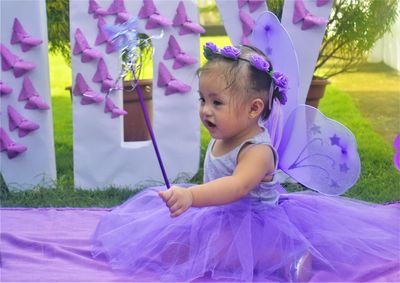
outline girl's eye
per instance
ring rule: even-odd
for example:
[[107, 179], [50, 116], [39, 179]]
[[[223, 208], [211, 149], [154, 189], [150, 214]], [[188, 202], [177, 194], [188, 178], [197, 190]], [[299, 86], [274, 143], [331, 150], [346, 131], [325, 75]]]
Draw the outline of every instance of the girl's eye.
[[222, 105], [222, 102], [215, 100], [214, 99], [213, 103], [215, 106], [219, 106]]
[[200, 96], [199, 101], [202, 105], [203, 104], [205, 103], [205, 99], [201, 97]]

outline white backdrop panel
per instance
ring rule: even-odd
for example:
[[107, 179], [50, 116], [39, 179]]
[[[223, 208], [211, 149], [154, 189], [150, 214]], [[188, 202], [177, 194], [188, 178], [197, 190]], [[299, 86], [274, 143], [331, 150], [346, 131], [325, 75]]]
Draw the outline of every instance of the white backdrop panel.
[[[0, 162], [1, 172], [9, 189], [29, 189], [39, 184], [48, 186], [52, 180], [56, 180], [56, 173], [52, 115], [52, 110], [24, 109], [26, 101], [18, 101], [18, 97], [21, 90], [24, 76], [15, 78], [12, 70], [1, 71], [1, 80], [13, 88], [13, 92], [0, 98], [1, 104], [1, 126], [15, 143], [26, 145], [28, 150], [13, 159], [8, 159], [6, 151], [0, 152]], [[36, 1], [26, 0], [13, 1], [9, 0], [0, 1], [1, 8], [1, 43], [17, 56], [22, 59], [36, 64], [36, 68], [26, 74], [30, 79], [40, 97], [51, 107], [50, 85], [49, 80], [47, 24], [45, 0]], [[18, 135], [18, 129], [10, 132], [7, 110], [8, 104], [16, 109], [23, 117], [40, 125], [40, 128], [21, 138]], [[21, 50], [20, 44], [11, 45], [10, 41], [15, 17], [18, 19], [28, 34], [43, 40], [41, 44], [25, 52]]]
[[[198, 88], [198, 80], [195, 74], [199, 64], [187, 66], [176, 70], [172, 69], [173, 60], [162, 60], [163, 55], [168, 45], [168, 40], [171, 34], [175, 36], [180, 46], [185, 52], [199, 61], [199, 36], [194, 34], [178, 35], [179, 27], [170, 27], [164, 28], [164, 35], [162, 39], [152, 41], [155, 52], [153, 58], [153, 126], [159, 148], [169, 179], [173, 179], [184, 173], [192, 176], [197, 172], [199, 163], [200, 137], [200, 123], [198, 115], [198, 97], [196, 93]], [[123, 120], [122, 116], [111, 120], [110, 115], [103, 112], [104, 104], [80, 105], [80, 97], [74, 97], [73, 101], [74, 149], [74, 170], [75, 186], [83, 188], [105, 188], [112, 185], [132, 188], [138, 183], [145, 181], [164, 182], [151, 141], [137, 142], [123, 142]], [[76, 28], [80, 28], [91, 46], [102, 52], [109, 72], [114, 80], [119, 73], [121, 65], [118, 52], [106, 54], [104, 44], [98, 46], [94, 45], [98, 30], [97, 25], [97, 20], [88, 14], [89, 1], [73, 0], [70, 4], [70, 15], [71, 27], [70, 32], [72, 49], [75, 42], [74, 36]], [[192, 91], [183, 94], [164, 95], [165, 89], [157, 87], [158, 65], [162, 61], [174, 77], [192, 86]], [[80, 55], [72, 57], [73, 80], [77, 73], [81, 73], [90, 87], [102, 95], [100, 91], [100, 84], [91, 81], [97, 66], [97, 61], [82, 63]], [[179, 1], [154, 1], [160, 14], [173, 21]], [[195, 1], [184, 1], [188, 18], [194, 22], [198, 22], [198, 9]], [[136, 17], [143, 4], [143, 1], [135, 1], [125, 0], [125, 7], [132, 16]], [[139, 20], [138, 31], [151, 36], [160, 34], [161, 28], [145, 30], [146, 20]], [[122, 91], [117, 91], [111, 94], [111, 98], [118, 107], [122, 108]], [[101, 7], [108, 8], [112, 0], [96, 1]], [[109, 25], [114, 23], [115, 16], [108, 16], [104, 18]]]

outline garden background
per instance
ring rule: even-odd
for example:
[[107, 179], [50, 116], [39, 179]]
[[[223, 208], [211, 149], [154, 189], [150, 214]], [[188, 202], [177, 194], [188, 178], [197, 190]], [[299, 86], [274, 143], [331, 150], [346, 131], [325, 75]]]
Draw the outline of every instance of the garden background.
[[[355, 135], [361, 160], [361, 174], [359, 180], [345, 195], [346, 196], [371, 202], [382, 203], [400, 200], [400, 174], [393, 165], [394, 148], [392, 144], [396, 134], [400, 132], [400, 72], [382, 63], [368, 63], [368, 48], [363, 54], [362, 60], [350, 69], [331, 78], [319, 108], [325, 115], [346, 125]], [[73, 177], [72, 108], [70, 92], [66, 88], [72, 85], [71, 69], [68, 61], [69, 47], [63, 40], [53, 41], [49, 47], [52, 52], [49, 59], [53, 118], [58, 179], [49, 187], [39, 187], [26, 191], [9, 191], [3, 181], [1, 185], [0, 198], [1, 206], [22, 207], [110, 207], [119, 204], [143, 188], [145, 184], [138, 184], [137, 189], [133, 191], [122, 188], [109, 188], [103, 191], [82, 190], [74, 187]], [[219, 16], [213, 0], [199, 0], [201, 22], [206, 28], [207, 34], [200, 38], [201, 47], [207, 41], [215, 42], [220, 46], [231, 44], [221, 27]], [[65, 22], [68, 17], [67, 13], [60, 13], [60, 8], [68, 4], [67, 0], [47, 2], [49, 23], [54, 20], [54, 28], [48, 32], [51, 43], [51, 32], [59, 28], [60, 39], [65, 29]], [[180, 181], [201, 182], [203, 173], [202, 167], [205, 151], [210, 137], [203, 126], [201, 132], [201, 161], [199, 173], [190, 180], [175, 180]], [[306, 189], [296, 184], [284, 184], [289, 191]], [[324, 72], [332, 65], [337, 64], [334, 58], [319, 71]], [[145, 68], [144, 77], [152, 78], [151, 68]], [[283, 1], [272, 1], [278, 5]], [[108, 163], [104, 159], [104, 167]]]

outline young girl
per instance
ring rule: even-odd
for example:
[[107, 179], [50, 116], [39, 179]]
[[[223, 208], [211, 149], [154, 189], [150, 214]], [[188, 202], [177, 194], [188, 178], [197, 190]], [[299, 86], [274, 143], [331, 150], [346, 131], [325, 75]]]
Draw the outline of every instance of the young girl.
[[93, 238], [95, 248], [94, 255], [104, 254], [108, 258], [113, 268], [123, 270], [131, 275], [133, 280], [180, 281], [342, 281], [399, 280], [399, 208], [370, 204], [341, 197], [330, 197], [310, 192], [304, 192], [287, 194], [274, 178], [279, 156], [271, 144], [269, 134], [260, 121], [268, 119], [274, 104], [285, 104], [287, 80], [282, 74], [274, 71], [271, 64], [262, 52], [255, 48], [248, 46], [217, 48], [213, 43], [207, 43], [204, 48], [207, 63], [199, 71], [200, 119], [213, 137], [208, 147], [204, 164], [204, 184], [174, 186], [165, 192], [164, 187], [149, 188], [131, 198], [101, 220]]

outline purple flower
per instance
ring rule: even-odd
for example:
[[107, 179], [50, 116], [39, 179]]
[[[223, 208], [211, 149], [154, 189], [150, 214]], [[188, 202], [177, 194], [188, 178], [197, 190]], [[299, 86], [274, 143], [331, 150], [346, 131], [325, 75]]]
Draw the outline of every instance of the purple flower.
[[208, 49], [214, 53], [218, 52], [218, 47], [212, 42], [208, 42], [204, 45], [205, 46], [203, 47]]
[[250, 61], [251, 65], [258, 69], [258, 70], [268, 72], [270, 65], [262, 56], [255, 54], [250, 57]]
[[225, 57], [233, 59], [238, 59], [240, 55], [241, 54], [240, 49], [237, 48], [232, 46], [226, 46], [220, 50], [220, 54]]
[[215, 44], [211, 42], [207, 42], [203, 47], [203, 53], [206, 59], [210, 60], [214, 55], [216, 53], [218, 53], [218, 48]]
[[284, 105], [285, 105], [287, 101], [286, 88], [285, 90], [281, 90], [279, 94], [279, 97], [278, 98], [281, 104]]
[[274, 72], [272, 76], [272, 77], [274, 81], [275, 86], [278, 87], [279, 91], [286, 90], [288, 86], [288, 80], [286, 76], [283, 73], [279, 72]]

